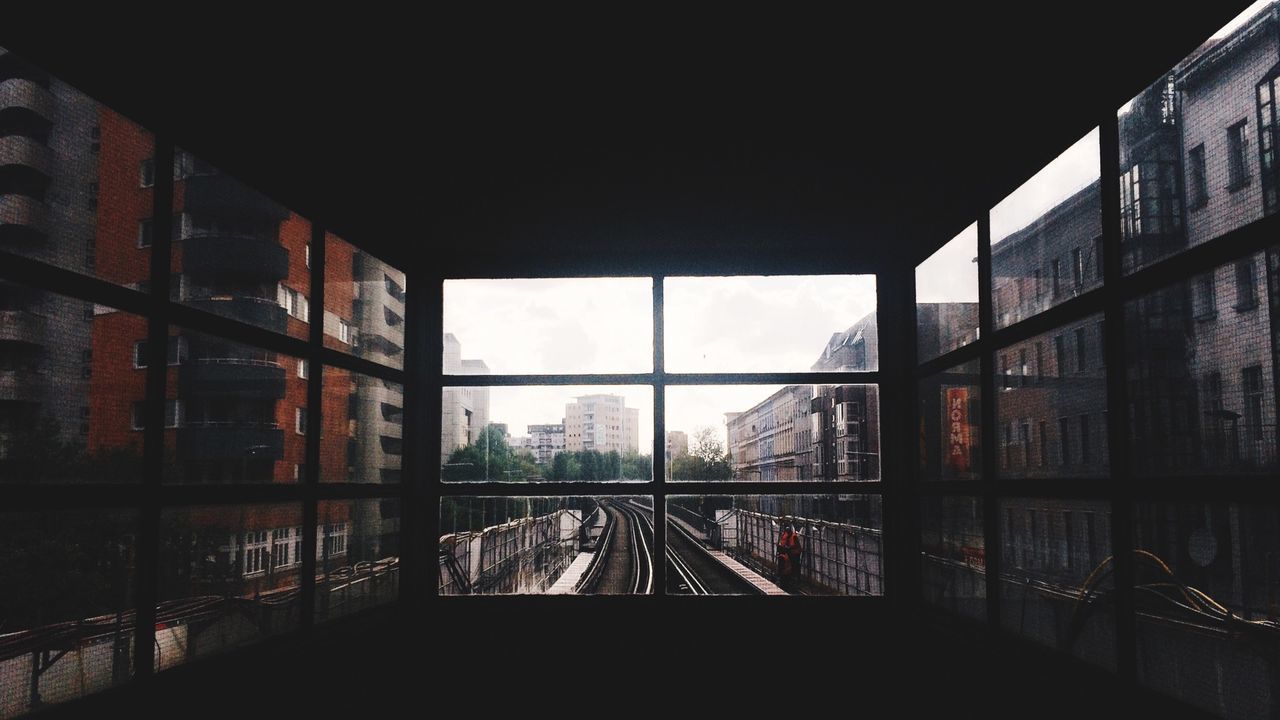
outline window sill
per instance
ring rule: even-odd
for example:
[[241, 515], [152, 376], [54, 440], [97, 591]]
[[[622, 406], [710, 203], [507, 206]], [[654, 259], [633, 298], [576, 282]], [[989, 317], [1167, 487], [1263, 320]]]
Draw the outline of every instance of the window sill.
[[1229, 193], [1234, 193], [1248, 187], [1252, 183], [1247, 179], [1242, 181], [1228, 186], [1226, 189]]
[[1255, 302], [1249, 304], [1241, 305], [1236, 305], [1232, 308], [1238, 312], [1245, 312], [1255, 310], [1259, 307], [1259, 303]]
[[1194, 316], [1194, 319], [1198, 322], [1205, 322], [1210, 321], [1216, 319], [1218, 315], [1217, 311], [1211, 311], [1213, 312], [1204, 313]]

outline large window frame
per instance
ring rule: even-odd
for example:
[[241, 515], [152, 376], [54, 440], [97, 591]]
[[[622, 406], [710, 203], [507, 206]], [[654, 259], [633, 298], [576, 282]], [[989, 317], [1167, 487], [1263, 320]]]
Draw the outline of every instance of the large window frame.
[[[841, 596], [844, 602], [882, 603], [895, 594], [893, 578], [900, 565], [899, 548], [889, 531], [898, 529], [889, 518], [897, 498], [891, 498], [894, 478], [903, 477], [900, 463], [891, 460], [892, 424], [906, 415], [880, 402], [881, 481], [777, 481], [753, 480], [687, 481], [667, 479], [665, 396], [668, 388], [714, 385], [877, 385], [881, 394], [900, 390], [906, 376], [882, 368], [906, 367], [896, 362], [903, 338], [896, 333], [879, 330], [877, 371], [847, 372], [734, 372], [672, 373], [665, 370], [664, 309], [664, 280], [668, 277], [720, 277], [742, 275], [875, 275], [877, 287], [877, 327], [884, 328], [883, 318], [902, 318], [915, 322], [905, 301], [895, 310], [892, 305], [903, 274], [858, 265], [854, 258], [829, 266], [788, 269], [761, 263], [758, 267], [725, 264], [724, 273], [681, 272], [676, 262], [669, 272], [643, 271], [650, 268], [601, 267], [599, 273], [566, 274], [553, 261], [446, 271], [430, 281], [436, 304], [424, 313], [436, 324], [426, 330], [425, 337], [441, 337], [447, 329], [443, 327], [443, 283], [447, 280], [490, 278], [648, 277], [652, 280], [653, 370], [640, 373], [508, 374], [469, 375], [443, 373], [443, 354], [434, 346], [428, 385], [434, 394], [429, 407], [434, 425], [430, 438], [438, 437], [444, 387], [511, 387], [540, 385], [607, 386], [625, 385], [648, 386], [653, 390], [653, 476], [646, 482], [577, 481], [525, 483], [441, 480], [439, 461], [431, 464], [426, 510], [430, 551], [440, 535], [438, 513], [441, 497], [645, 496], [654, 500], [654, 553], [666, 547], [666, 505], [668, 497], [688, 495], [824, 495], [847, 494], [880, 496], [882, 502], [883, 596]], [[625, 602], [665, 602], [666, 567], [661, 557], [654, 554], [654, 592], [650, 595], [626, 596]], [[819, 602], [830, 598], [795, 596], [782, 599], [750, 596], [736, 599], [751, 602]], [[594, 602], [590, 596], [559, 596], [533, 599], [537, 602]], [[438, 563], [432, 563], [428, 590], [434, 594], [440, 580]], [[478, 598], [451, 595], [443, 602], [469, 602]], [[893, 330], [900, 331], [904, 323], [895, 321]]]
[[[913, 469], [903, 501], [914, 505], [913, 520], [922, 530], [911, 538], [919, 544], [927, 519], [919, 509], [923, 498], [978, 498], [983, 510], [987, 618], [981, 622], [926, 601], [923, 591], [923, 561], [918, 544], [912, 557], [915, 606], [922, 615], [967, 628], [984, 641], [1074, 667], [1080, 672], [1113, 675], [1136, 692], [1156, 692], [1139, 684], [1134, 562], [1136, 507], [1142, 503], [1185, 502], [1275, 506], [1272, 491], [1260, 478], [1209, 472], [1193, 475], [1143, 475], [1133, 467], [1125, 343], [1126, 304], [1177, 283], [1194, 284], [1197, 278], [1225, 267], [1232, 273], [1237, 262], [1251, 262], [1258, 252], [1274, 256], [1280, 225], [1280, 215], [1270, 215], [1127, 273], [1122, 266], [1124, 221], [1121, 192], [1102, 192], [1103, 284], [1035, 315], [997, 329], [995, 324], [989, 211], [978, 215], [978, 242], [980, 334], [976, 342], [927, 361], [912, 357], [915, 382], [911, 383], [913, 423], [919, 423], [919, 381], [975, 360], [980, 362], [982, 475], [980, 480], [939, 481], [922, 475], [917, 449], [911, 449]], [[1103, 501], [1110, 505], [1116, 605], [1114, 673], [1044, 646], [1002, 627], [1001, 578], [1004, 568], [1018, 567], [1020, 561], [1009, 553], [1024, 550], [1011, 546], [1001, 502], [1017, 498], [1034, 498], [1052, 501]], [[998, 386], [1005, 383], [1000, 354], [1043, 333], [1054, 333], [1059, 364], [1063, 361], [1062, 335], [1071, 324], [1100, 313], [1106, 381], [1105, 429], [1110, 466], [1104, 477], [1010, 477], [1001, 467], [1002, 452], [995, 400]], [[1126, 176], [1120, 169], [1120, 134], [1115, 113], [1100, 117], [1099, 165], [1103, 189]], [[1062, 421], [1073, 436], [1081, 432], [1075, 417]], [[1090, 444], [1089, 453], [1098, 454], [1097, 442]], [[927, 259], [932, 251], [916, 259], [917, 264]], [[1257, 342], [1276, 342], [1274, 335]]]

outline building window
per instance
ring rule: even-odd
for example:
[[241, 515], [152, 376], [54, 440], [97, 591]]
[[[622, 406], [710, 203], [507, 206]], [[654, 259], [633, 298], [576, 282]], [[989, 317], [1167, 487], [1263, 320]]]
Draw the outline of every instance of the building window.
[[323, 525], [323, 541], [317, 543], [317, 558], [328, 557], [344, 554], [346, 550], [347, 536], [347, 523], [335, 523]]
[[1029, 420], [1024, 420], [1021, 424], [1019, 430], [1020, 440], [1022, 448], [1023, 467], [1030, 467], [1032, 463], [1032, 450], [1030, 426]]
[[155, 180], [155, 167], [153, 158], [149, 158], [142, 161], [140, 167], [140, 187], [146, 188], [154, 186]]
[[295, 409], [295, 432], [299, 435], [305, 435], [307, 430], [307, 408], [303, 407], [299, 407]]
[[1085, 340], [1086, 332], [1084, 327], [1078, 327], [1075, 331], [1075, 340], [1077, 360], [1076, 372], [1082, 372], [1086, 371], [1087, 345]]
[[352, 329], [350, 324], [345, 320], [339, 319], [339, 340], [350, 345], [352, 342]]
[[1095, 262], [1095, 279], [1100, 283], [1104, 277], [1104, 250], [1103, 239], [1101, 236], [1094, 238], [1093, 247]]
[[[170, 336], [168, 340], [167, 355], [167, 364], [171, 366], [180, 365], [188, 359], [188, 350], [185, 336]], [[147, 341], [143, 340], [135, 342], [133, 350], [133, 366], [136, 370], [148, 367]]]
[[1067, 467], [1071, 465], [1070, 454], [1070, 445], [1069, 418], [1060, 418], [1059, 423], [1059, 443], [1060, 455], [1059, 453], [1060, 466]]
[[1051, 299], [1057, 299], [1060, 295], [1060, 279], [1061, 275], [1059, 259], [1056, 258], [1051, 261]]
[[1262, 371], [1260, 366], [1254, 366], [1243, 369], [1242, 374], [1242, 383], [1244, 406], [1244, 423], [1247, 441], [1251, 444], [1256, 443], [1263, 440], [1263, 388]]
[[1081, 450], [1081, 463], [1088, 465], [1091, 461], [1089, 439], [1089, 420], [1088, 415], [1082, 413], [1079, 417], [1080, 446]]
[[1043, 468], [1048, 466], [1048, 449], [1049, 445], [1047, 431], [1047, 423], [1044, 421], [1039, 421], [1038, 428], [1040, 448], [1039, 457], [1039, 465]]
[[244, 536], [245, 551], [243, 562], [243, 575], [248, 576], [262, 573], [267, 570], [270, 557], [270, 550], [268, 542], [268, 534], [266, 530], [248, 532]]
[[1228, 149], [1229, 191], [1235, 191], [1247, 185], [1249, 181], [1247, 166], [1248, 153], [1247, 148], [1247, 138], [1245, 133], [1247, 121], [1243, 120], [1228, 128]]
[[304, 379], [308, 379], [308, 363], [306, 359], [299, 359], [297, 363], [297, 377]]
[[1208, 195], [1206, 177], [1204, 144], [1200, 144], [1188, 152], [1188, 177], [1190, 200], [1190, 209], [1194, 210], [1202, 208], [1207, 205]]
[[1216, 314], [1215, 279], [1213, 270], [1196, 276], [1192, 281], [1192, 293], [1193, 315], [1196, 320], [1211, 320]]
[[1061, 334], [1054, 337], [1056, 370], [1055, 377], [1063, 377], [1066, 372], [1066, 361], [1065, 338]]
[[307, 297], [298, 291], [281, 284], [279, 288], [279, 303], [285, 308], [288, 315], [304, 322], [309, 322], [309, 302]]
[[1280, 174], [1276, 156], [1276, 127], [1275, 94], [1277, 77], [1270, 77], [1258, 84], [1257, 89], [1259, 155], [1260, 159], [1264, 212], [1268, 214], [1274, 213], [1279, 205], [1277, 194], [1277, 181]]
[[[292, 564], [291, 560], [292, 532], [292, 528], [284, 528], [271, 530], [272, 540], [272, 568], [285, 567]], [[297, 556], [295, 553], [292, 558], [297, 561]]]
[[1254, 260], [1251, 256], [1237, 262], [1235, 266], [1236, 278], [1236, 297], [1235, 310], [1253, 310], [1258, 305], [1255, 275], [1255, 265]]
[[[181, 400], [168, 398], [165, 402], [165, 428], [179, 428], [182, 424], [183, 414]], [[133, 403], [131, 411], [131, 429], [136, 430], [145, 430], [145, 402], [138, 401]]]
[[1084, 260], [1081, 248], [1072, 248], [1072, 260], [1073, 282], [1076, 291], [1082, 290], [1084, 281]]
[[137, 244], [137, 248], [149, 248], [152, 244], [152, 222], [149, 218], [139, 221], [139, 226]]

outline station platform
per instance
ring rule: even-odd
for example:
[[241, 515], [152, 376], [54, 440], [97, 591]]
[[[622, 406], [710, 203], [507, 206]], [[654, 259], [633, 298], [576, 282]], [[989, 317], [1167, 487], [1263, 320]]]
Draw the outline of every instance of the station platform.
[[589, 567], [592, 560], [595, 556], [595, 552], [580, 552], [551, 587], [547, 590], [547, 594], [575, 594], [576, 586]]
[[705, 547], [708, 539], [706, 533], [699, 531], [683, 520], [670, 513], [667, 516], [668, 521], [698, 540], [710, 555], [719, 562], [752, 585], [765, 595], [785, 595], [789, 594], [771, 581], [743, 564], [722, 551]]

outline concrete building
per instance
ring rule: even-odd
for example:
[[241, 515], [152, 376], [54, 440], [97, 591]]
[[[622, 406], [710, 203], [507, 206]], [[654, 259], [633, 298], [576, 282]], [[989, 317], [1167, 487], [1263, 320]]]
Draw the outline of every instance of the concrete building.
[[617, 395], [595, 394], [579, 397], [565, 406], [564, 430], [565, 436], [565, 449], [572, 451], [595, 450], [601, 452], [639, 452], [639, 410], [625, 406], [625, 397]]
[[688, 454], [688, 435], [683, 431], [674, 430], [666, 432], [665, 446], [666, 470], [667, 480], [672, 480], [672, 461], [677, 458]]
[[[489, 387], [443, 387], [442, 392], [442, 422], [441, 459], [442, 463], [456, 449], [470, 445], [489, 422]], [[482, 359], [465, 359], [461, 357], [461, 344], [452, 333], [445, 333], [443, 340], [444, 349], [443, 366], [445, 374], [488, 374], [488, 368]]]
[[557, 424], [548, 424], [530, 425], [527, 429], [529, 434], [527, 447], [532, 451], [539, 465], [548, 465], [553, 461], [556, 455], [565, 450], [566, 446], [566, 435], [564, 422]]
[[[99, 202], [100, 108], [96, 102], [0, 47], [0, 249], [81, 272], [93, 272], [95, 265], [95, 232]], [[0, 461], [8, 456], [18, 435], [42, 423], [40, 432], [56, 432], [59, 440], [84, 448], [88, 440], [90, 345], [93, 304], [4, 282], [0, 284]]]
[[855, 372], [875, 370], [878, 356], [878, 341], [876, 313], [872, 312], [842, 332], [833, 333], [819, 358], [811, 365], [811, 370], [815, 372], [840, 371]]
[[785, 386], [748, 410], [726, 414], [729, 459], [734, 480], [755, 481], [790, 481], [811, 479], [812, 450], [809, 417], [812, 389], [806, 385]]

